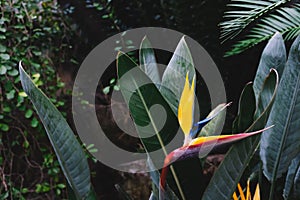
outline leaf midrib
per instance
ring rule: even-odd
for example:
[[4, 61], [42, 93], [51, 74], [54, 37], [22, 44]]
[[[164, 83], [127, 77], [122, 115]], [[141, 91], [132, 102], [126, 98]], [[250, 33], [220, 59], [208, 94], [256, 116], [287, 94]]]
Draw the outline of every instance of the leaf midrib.
[[[159, 141], [160, 144], [165, 155], [166, 158], [168, 154], [164, 146], [163, 141], [159, 134], [158, 130], [155, 124], [150, 111], [149, 110], [141, 92], [134, 78], [132, 77], [131, 77], [134, 84], [137, 89], [137, 91], [139, 95], [147, 113], [151, 122], [151, 124]], [[178, 188], [180, 194], [183, 200], [185, 200], [185, 197], [183, 192], [178, 178], [176, 174], [173, 166], [171, 165], [170, 164], [170, 169], [173, 176], [176, 184]]]
[[293, 115], [293, 111], [296, 103], [298, 90], [299, 85], [300, 81], [300, 71], [297, 76], [297, 82], [295, 88], [295, 90], [293, 94], [292, 103], [288, 112], [287, 120], [286, 121], [283, 131], [283, 137], [281, 141], [280, 142], [279, 150], [280, 150], [278, 154], [277, 155], [274, 169], [272, 175], [272, 180], [271, 180], [274, 184], [277, 175], [277, 171], [279, 166], [280, 158], [281, 160], [281, 155], [283, 150], [282, 149], [285, 144], [287, 136], [287, 133], [288, 129], [290, 126], [291, 119]]

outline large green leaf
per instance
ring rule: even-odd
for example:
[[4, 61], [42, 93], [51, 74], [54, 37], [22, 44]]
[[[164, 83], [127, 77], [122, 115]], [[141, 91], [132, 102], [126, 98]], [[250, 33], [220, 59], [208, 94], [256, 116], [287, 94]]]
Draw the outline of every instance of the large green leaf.
[[145, 73], [137, 67], [138, 65], [130, 58], [125, 54], [119, 53], [117, 60], [117, 65], [120, 88], [124, 98], [129, 107], [130, 112], [142, 141], [145, 147], [148, 152], [163, 148], [174, 138], [179, 128], [179, 126], [177, 118], [166, 101], [162, 96], [157, 88]]
[[[279, 77], [281, 77], [286, 61], [286, 51], [283, 39], [280, 33], [276, 33], [269, 41], [265, 48], [264, 48], [256, 74], [253, 84], [253, 88], [255, 95], [256, 99], [256, 103], [258, 103], [258, 100], [259, 94], [263, 86], [265, 79], [269, 73], [271, 68], [272, 68], [276, 69], [279, 75]], [[261, 108], [260, 110], [259, 112], [261, 112]]]
[[[240, 179], [244, 171], [249, 163], [257, 148], [260, 140], [260, 136], [258, 135], [244, 140], [232, 146], [212, 178], [204, 194], [202, 199], [206, 200], [225, 199], [231, 199], [232, 195], [235, 190]], [[262, 91], [260, 95], [265, 95], [265, 90], [268, 97], [269, 95], [270, 88], [273, 88], [273, 94], [269, 104], [259, 118], [256, 119], [253, 123], [246, 131], [247, 132], [264, 128], [274, 101], [278, 83], [278, 75], [276, 70], [272, 70], [266, 80]]]
[[[145, 149], [149, 153], [155, 151], [157, 153], [148, 154], [156, 169], [158, 169], [163, 166], [165, 156], [173, 149], [169, 147], [169, 150], [166, 146], [171, 140], [176, 143], [170, 146], [175, 147], [182, 146], [183, 134], [177, 134], [179, 127], [178, 121], [176, 116], [153, 82], [149, 78], [138, 66], [132, 59], [125, 54], [119, 52], [117, 59], [118, 80], [122, 94], [128, 106], [138, 132]], [[176, 185], [182, 197], [183, 196], [183, 192], [174, 169], [171, 165], [171, 171], [176, 183]], [[174, 139], [175, 136], [179, 136], [179, 140]]]
[[158, 69], [154, 52], [150, 43], [146, 36], [144, 37], [141, 44], [140, 49], [139, 56], [140, 66], [144, 73], [148, 75], [148, 76], [152, 81], [154, 83], [157, 85], [159, 85], [161, 81]]
[[239, 101], [238, 113], [233, 123], [233, 126], [232, 131], [236, 133], [245, 131], [253, 122], [254, 118], [254, 113], [256, 108], [255, 97], [253, 89], [253, 84], [254, 83], [250, 82], [244, 88], [241, 94]]
[[275, 124], [275, 127], [271, 130], [267, 130], [262, 134], [261, 143], [260, 154], [263, 164], [263, 170], [266, 177], [273, 183], [286, 172], [291, 162], [300, 151], [300, 136], [299, 132], [300, 128], [300, 55], [300, 35], [294, 42], [291, 48], [288, 59], [278, 89], [278, 93], [272, 110], [269, 117], [267, 125]]
[[45, 128], [50, 141], [53, 147], [63, 172], [67, 180], [78, 199], [82, 199], [90, 197], [89, 199], [93, 199], [91, 195], [93, 192], [90, 180], [90, 172], [89, 168], [84, 152], [71, 129], [64, 118], [56, 108], [41, 90], [36, 87], [26, 72], [25, 72], [20, 63], [19, 65], [20, 77], [23, 88], [26, 93], [29, 97], [33, 104]]
[[193, 61], [192, 56], [186, 42], [184, 36], [178, 44], [170, 61], [167, 66], [162, 78], [162, 82], [161, 84], [160, 91], [165, 98], [171, 106], [172, 110], [177, 114], [177, 110], [179, 102], [185, 83], [186, 74], [189, 73], [189, 79], [190, 85], [192, 85], [192, 81], [195, 74], [195, 70]]
[[[284, 189], [283, 196], [286, 199], [296, 199], [297, 196], [298, 198], [300, 194], [296, 195], [297, 192], [299, 193], [299, 191], [297, 191], [297, 184], [296, 186], [297, 182], [299, 185], [300, 179], [299, 175], [300, 171], [300, 155], [299, 155], [293, 160], [292, 160], [291, 164], [289, 167], [287, 175]], [[298, 177], [296, 176], [298, 173]]]

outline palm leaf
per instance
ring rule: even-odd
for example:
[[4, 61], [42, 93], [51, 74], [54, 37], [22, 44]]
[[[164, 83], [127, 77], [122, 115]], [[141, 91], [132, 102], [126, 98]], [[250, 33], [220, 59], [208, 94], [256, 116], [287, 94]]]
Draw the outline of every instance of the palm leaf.
[[224, 13], [224, 18], [227, 20], [221, 23], [220, 22], [221, 31], [221, 35], [220, 37], [224, 42], [229, 39], [233, 39], [235, 37], [245, 29], [250, 24], [258, 19], [265, 14], [283, 5], [292, 0], [231, 0], [231, 2], [227, 5], [231, 10]]
[[226, 52], [225, 56], [228, 56], [240, 53], [251, 47], [256, 45], [266, 40], [270, 39], [275, 32], [279, 32], [283, 35], [285, 40], [289, 40], [293, 39], [299, 35], [300, 31], [300, 3], [295, 3], [293, 7], [283, 7], [277, 9], [269, 15], [261, 19], [261, 21], [250, 30], [245, 39], [242, 40], [236, 43], [230, 51]]
[[45, 128], [50, 141], [53, 147], [63, 172], [72, 190], [75, 194], [78, 199], [83, 199], [88, 197], [88, 199], [94, 199], [92, 187], [90, 179], [90, 172], [88, 164], [84, 153], [80, 145], [71, 129], [64, 118], [52, 103], [41, 90], [37, 88], [22, 67], [20, 62], [19, 67], [20, 77], [23, 88], [26, 93], [29, 97], [33, 104]]

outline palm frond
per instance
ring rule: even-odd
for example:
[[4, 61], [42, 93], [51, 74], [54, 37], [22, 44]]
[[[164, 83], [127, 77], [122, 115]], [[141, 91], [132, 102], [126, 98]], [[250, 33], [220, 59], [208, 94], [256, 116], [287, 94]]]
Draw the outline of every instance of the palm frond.
[[232, 10], [225, 12], [224, 17], [225, 21], [220, 24], [221, 30], [221, 34], [220, 39], [224, 42], [229, 39], [232, 39], [238, 35], [243, 30], [249, 25], [253, 22], [257, 20], [262, 16], [282, 6], [292, 0], [231, 0], [231, 3], [227, 5]]
[[300, 3], [296, 3], [293, 7], [285, 7], [277, 9], [274, 13], [270, 14], [269, 16], [262, 19], [260, 23], [253, 27], [250, 31], [250, 33], [247, 38], [236, 43], [230, 51], [226, 52], [225, 56], [229, 56], [240, 53], [249, 48], [261, 42], [269, 39], [273, 36], [275, 32], [279, 32], [283, 35], [285, 40], [289, 40], [293, 39], [300, 34]]

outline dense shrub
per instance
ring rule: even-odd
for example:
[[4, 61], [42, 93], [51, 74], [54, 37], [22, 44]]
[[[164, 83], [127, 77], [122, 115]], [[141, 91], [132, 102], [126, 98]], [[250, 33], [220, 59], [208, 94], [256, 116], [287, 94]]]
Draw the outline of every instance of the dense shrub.
[[60, 174], [60, 169], [51, 149], [50, 145], [38, 120], [33, 112], [32, 107], [28, 105], [28, 100], [26, 94], [21, 90], [18, 70], [17, 67], [20, 60], [26, 65], [33, 75], [35, 83], [49, 94], [54, 104], [61, 108], [65, 105], [62, 96], [62, 88], [64, 85], [58, 76], [56, 70], [53, 66], [70, 59], [69, 55], [72, 51], [71, 40], [74, 31], [70, 27], [69, 22], [64, 15], [55, 1], [45, 0], [41, 1], [31, 0], [25, 2], [20, 0], [1, 0], [0, 37], [0, 139], [0, 174], [2, 182], [0, 185], [0, 199], [10, 198], [11, 199], [30, 199], [36, 197], [52, 199], [56, 196], [61, 196], [65, 187]]

